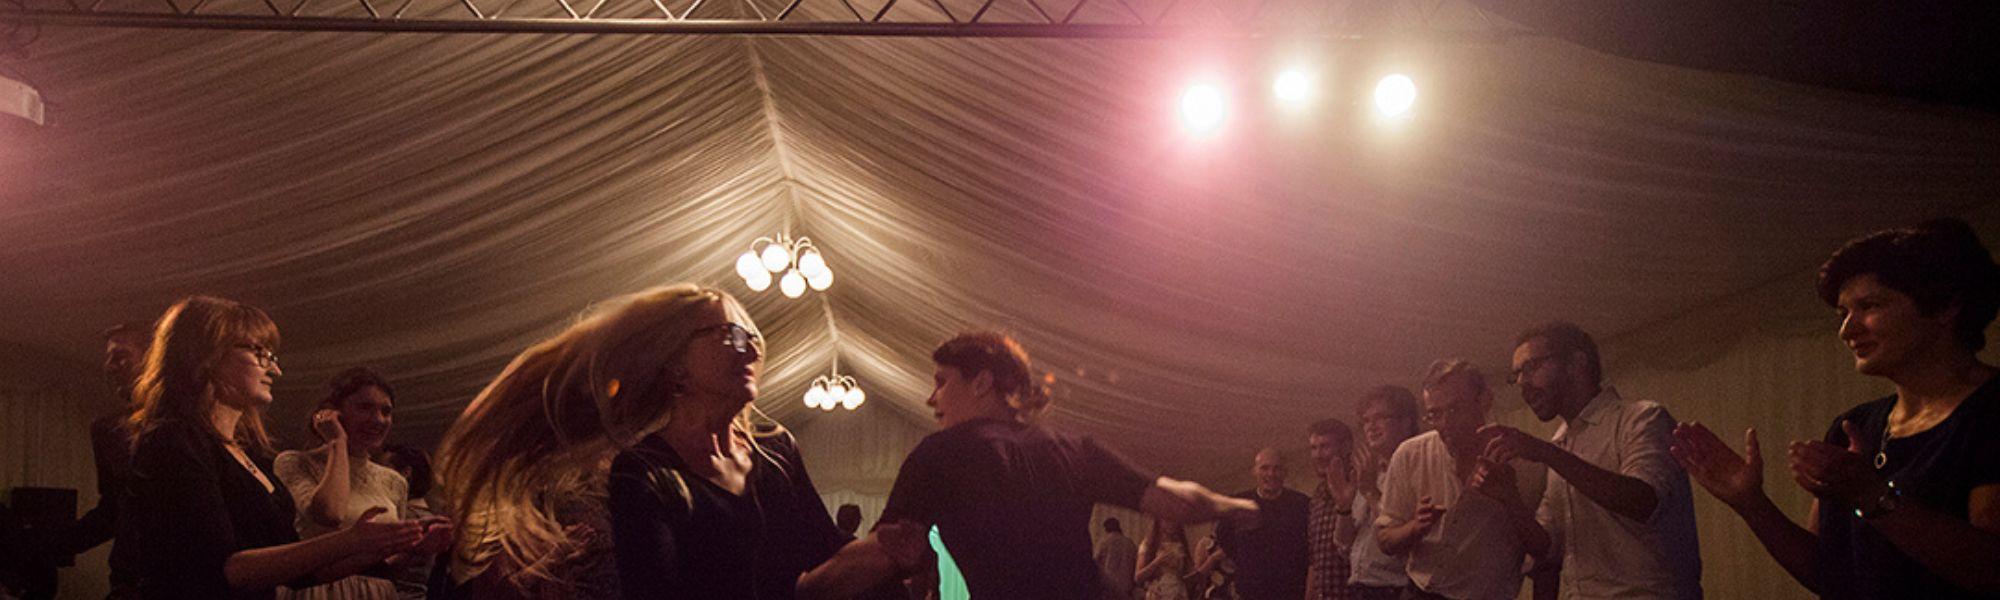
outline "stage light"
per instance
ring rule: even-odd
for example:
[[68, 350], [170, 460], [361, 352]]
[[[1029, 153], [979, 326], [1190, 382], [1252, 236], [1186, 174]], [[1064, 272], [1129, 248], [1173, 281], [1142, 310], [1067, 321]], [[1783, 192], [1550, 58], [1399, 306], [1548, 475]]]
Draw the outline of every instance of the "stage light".
[[1382, 78], [1375, 88], [1374, 93], [1375, 106], [1379, 115], [1390, 118], [1400, 118], [1408, 115], [1413, 106], [1417, 96], [1417, 89], [1413, 80], [1405, 74], [1392, 74]]
[[1311, 73], [1302, 68], [1290, 68], [1279, 73], [1273, 82], [1273, 94], [1285, 106], [1293, 108], [1303, 107], [1311, 102], [1316, 94], [1315, 79]]
[[1190, 86], [1181, 96], [1179, 104], [1179, 114], [1184, 127], [1192, 133], [1201, 134], [1213, 133], [1221, 127], [1227, 116], [1227, 99], [1221, 88], [1213, 84], [1201, 83]]

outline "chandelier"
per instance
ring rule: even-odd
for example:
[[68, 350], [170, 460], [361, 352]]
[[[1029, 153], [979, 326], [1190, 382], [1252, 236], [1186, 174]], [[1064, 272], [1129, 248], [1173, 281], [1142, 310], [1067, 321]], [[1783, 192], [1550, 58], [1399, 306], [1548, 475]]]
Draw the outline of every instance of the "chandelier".
[[831, 411], [837, 406], [851, 411], [859, 407], [866, 399], [866, 395], [853, 376], [840, 375], [837, 370], [817, 378], [804, 395], [804, 401], [807, 407]]
[[735, 266], [736, 272], [751, 290], [762, 292], [770, 287], [774, 274], [778, 274], [779, 289], [788, 298], [800, 298], [808, 287], [816, 291], [823, 291], [830, 287], [833, 275], [824, 258], [808, 238], [802, 237], [794, 239], [780, 232], [775, 238], [761, 237], [754, 241], [750, 250], [739, 256]]

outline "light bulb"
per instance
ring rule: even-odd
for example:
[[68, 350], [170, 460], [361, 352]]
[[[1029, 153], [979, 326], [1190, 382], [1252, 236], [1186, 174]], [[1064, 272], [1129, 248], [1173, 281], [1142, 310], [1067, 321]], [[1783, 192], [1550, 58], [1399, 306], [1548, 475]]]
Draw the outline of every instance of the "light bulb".
[[799, 254], [797, 269], [810, 279], [817, 274], [828, 271], [826, 263], [823, 257], [816, 249], [808, 248]]
[[766, 246], [761, 255], [762, 266], [770, 272], [774, 273], [783, 271], [790, 266], [792, 257], [788, 248], [781, 244], [773, 243]]
[[1204, 83], [1191, 86], [1180, 96], [1179, 113], [1183, 126], [1192, 133], [1201, 134], [1209, 134], [1219, 130], [1227, 116], [1228, 108], [1228, 101], [1221, 88], [1213, 84]]
[[845, 388], [838, 383], [833, 383], [828, 386], [825, 398], [820, 406], [823, 411], [830, 411], [840, 404], [841, 400], [845, 395]]
[[848, 410], [854, 410], [864, 402], [866, 397], [865, 393], [857, 385], [849, 388], [847, 392], [840, 400], [842, 407]]
[[744, 278], [746, 284], [751, 290], [760, 292], [769, 288], [772, 282], [772, 277], [770, 272], [762, 270], [761, 265]]
[[757, 254], [747, 251], [736, 260], [735, 269], [736, 273], [747, 281], [751, 280], [757, 273], [762, 273], [768, 276], [769, 271], [765, 270]]
[[1291, 68], [1280, 73], [1275, 79], [1273, 85], [1273, 93], [1285, 106], [1294, 108], [1301, 107], [1311, 101], [1314, 95], [1314, 83], [1312, 75], [1306, 70], [1302, 68]]
[[824, 291], [831, 285], [833, 278], [832, 272], [824, 269], [818, 273], [806, 275], [806, 280], [812, 289], [818, 291]]
[[818, 408], [831, 401], [826, 390], [822, 384], [816, 382], [811, 387], [804, 395], [804, 401], [807, 407], [812, 408]]
[[1406, 115], [1413, 106], [1417, 95], [1417, 89], [1413, 80], [1405, 74], [1391, 74], [1381, 79], [1374, 91], [1374, 98], [1376, 107], [1381, 115], [1387, 117], [1400, 117]]
[[803, 294], [807, 285], [804, 277], [799, 274], [797, 270], [792, 270], [785, 273], [780, 282], [780, 288], [784, 295], [789, 298], [798, 298]]

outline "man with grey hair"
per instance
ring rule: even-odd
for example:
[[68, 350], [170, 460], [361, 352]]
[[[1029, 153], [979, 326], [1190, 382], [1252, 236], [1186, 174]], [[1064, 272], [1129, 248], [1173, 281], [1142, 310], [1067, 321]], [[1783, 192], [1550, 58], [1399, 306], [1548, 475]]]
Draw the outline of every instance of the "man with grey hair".
[[1462, 359], [1446, 359], [1432, 364], [1422, 386], [1421, 406], [1424, 418], [1436, 429], [1406, 440], [1391, 457], [1377, 519], [1377, 541], [1385, 554], [1404, 556], [1412, 585], [1403, 597], [1415, 600], [1511, 600], [1518, 595], [1526, 556], [1541, 556], [1550, 544], [1547, 534], [1534, 519], [1534, 507], [1540, 500], [1540, 470], [1522, 472], [1525, 463], [1502, 463], [1484, 459], [1486, 440], [1478, 431], [1489, 423], [1492, 395], [1481, 372]]

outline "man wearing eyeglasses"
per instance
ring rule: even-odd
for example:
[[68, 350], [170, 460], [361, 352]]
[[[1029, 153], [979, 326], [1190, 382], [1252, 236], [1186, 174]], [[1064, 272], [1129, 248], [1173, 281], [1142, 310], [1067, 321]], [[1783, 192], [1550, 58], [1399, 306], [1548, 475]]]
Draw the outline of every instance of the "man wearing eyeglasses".
[[1541, 421], [1563, 420], [1550, 442], [1509, 427], [1493, 425], [1483, 428], [1489, 460], [1519, 459], [1546, 465], [1553, 474], [1536, 516], [1557, 545], [1551, 555], [1561, 557], [1561, 599], [1628, 598], [1674, 600], [1701, 599], [1699, 550], [1688, 476], [1669, 454], [1675, 421], [1662, 405], [1625, 399], [1602, 382], [1598, 349], [1590, 336], [1572, 323], [1554, 322], [1532, 328], [1517, 338], [1510, 381], [1519, 387], [1523, 400]]
[[1487, 425], [1493, 397], [1481, 372], [1461, 358], [1434, 362], [1423, 383], [1421, 404], [1424, 417], [1435, 429], [1405, 441], [1391, 456], [1376, 522], [1378, 544], [1385, 554], [1406, 557], [1406, 570], [1413, 585], [1402, 594], [1406, 600], [1512, 600], [1519, 592], [1526, 556], [1543, 556], [1550, 543], [1547, 535], [1534, 518], [1534, 508], [1540, 497], [1541, 473], [1536, 465], [1489, 460], [1482, 455], [1486, 445], [1479, 429]]

